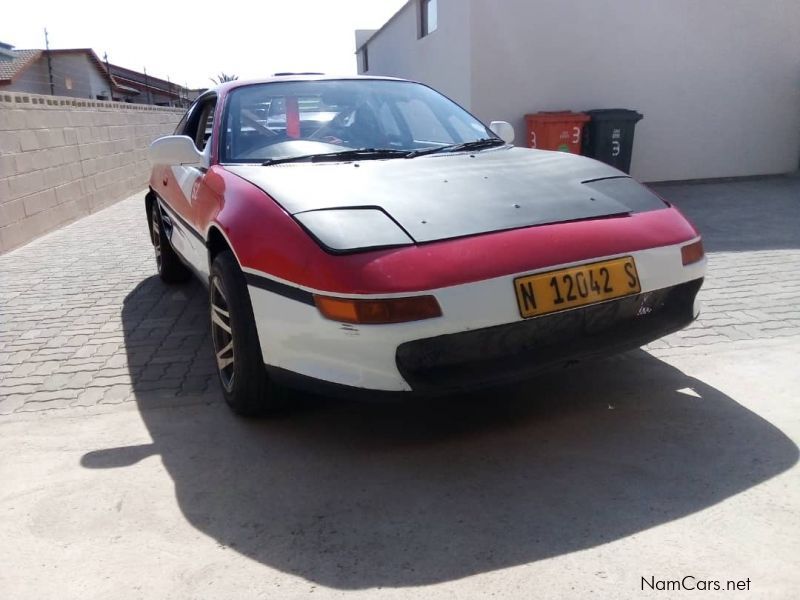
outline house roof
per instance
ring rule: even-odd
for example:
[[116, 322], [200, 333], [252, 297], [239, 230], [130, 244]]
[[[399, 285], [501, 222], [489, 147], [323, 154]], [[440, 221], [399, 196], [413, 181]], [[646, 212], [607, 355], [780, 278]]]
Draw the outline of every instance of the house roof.
[[42, 51], [34, 49], [26, 50], [11, 50], [15, 57], [13, 60], [0, 60], [0, 83], [10, 83], [23, 71], [41, 55]]
[[[5, 60], [0, 62], [0, 84], [9, 84], [37, 60], [47, 52], [40, 49], [24, 49], [22, 50], [11, 50], [11, 52], [16, 58], [9, 61]], [[91, 48], [77, 48], [75, 49], [67, 49], [49, 50], [50, 55], [69, 54], [86, 54], [98, 70], [110, 83], [115, 88], [119, 88], [119, 84], [114, 79], [107, 71], [101, 60]]]
[[119, 84], [123, 84], [130, 89], [139, 91], [148, 89], [163, 94], [179, 98], [183, 88], [178, 84], [171, 82], [117, 65], [109, 64], [109, 69], [112, 75]]
[[[85, 54], [97, 69], [110, 83], [113, 89], [130, 94], [138, 94], [147, 89], [179, 98], [181, 86], [155, 77], [115, 65], [106, 65], [91, 48], [76, 48], [72, 49], [55, 49], [49, 51], [51, 55], [76, 54]], [[40, 49], [26, 49], [24, 50], [9, 50], [16, 57], [11, 60], [0, 60], [0, 86], [9, 84], [46, 52]]]

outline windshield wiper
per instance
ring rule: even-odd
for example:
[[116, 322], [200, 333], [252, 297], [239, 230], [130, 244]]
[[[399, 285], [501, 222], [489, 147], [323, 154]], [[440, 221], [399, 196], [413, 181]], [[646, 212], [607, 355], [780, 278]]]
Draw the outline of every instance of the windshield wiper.
[[329, 153], [302, 155], [269, 159], [260, 164], [266, 166], [294, 162], [315, 162], [345, 160], [372, 160], [390, 158], [409, 158], [442, 152], [454, 152], [485, 149], [505, 145], [504, 141], [498, 138], [485, 138], [468, 142], [437, 147], [410, 151], [388, 148], [368, 148], [352, 149]]
[[406, 157], [410, 151], [385, 148], [360, 148], [328, 153], [295, 156], [289, 157], [268, 159], [261, 164], [265, 166], [293, 162], [315, 162], [345, 160], [364, 160], [390, 158]]
[[504, 141], [498, 138], [485, 138], [457, 144], [446, 145], [440, 147], [416, 150], [407, 154], [406, 158], [413, 158], [419, 156], [444, 152], [449, 153], [454, 152], [484, 149], [506, 145]]

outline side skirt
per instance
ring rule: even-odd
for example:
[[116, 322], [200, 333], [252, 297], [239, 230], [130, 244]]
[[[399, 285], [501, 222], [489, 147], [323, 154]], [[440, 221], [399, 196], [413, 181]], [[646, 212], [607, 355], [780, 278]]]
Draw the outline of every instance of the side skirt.
[[155, 194], [155, 199], [162, 219], [169, 228], [168, 235], [171, 247], [180, 260], [195, 276], [207, 289], [209, 286], [209, 278], [197, 269], [194, 264], [183, 255], [171, 242], [172, 235], [175, 225], [173, 219], [173, 214], [175, 219], [182, 223], [185, 228], [201, 240], [203, 239], [197, 232], [170, 210], [166, 208], [166, 204], [158, 194]]

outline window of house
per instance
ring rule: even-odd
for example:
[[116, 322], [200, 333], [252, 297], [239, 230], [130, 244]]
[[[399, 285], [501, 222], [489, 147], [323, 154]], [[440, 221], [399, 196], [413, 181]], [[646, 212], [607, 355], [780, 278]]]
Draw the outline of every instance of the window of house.
[[367, 72], [369, 69], [368, 50], [367, 45], [364, 45], [362, 49], [362, 56], [363, 72]]
[[438, 19], [437, 0], [421, 0], [420, 11], [420, 37], [424, 37], [437, 30], [438, 24]]

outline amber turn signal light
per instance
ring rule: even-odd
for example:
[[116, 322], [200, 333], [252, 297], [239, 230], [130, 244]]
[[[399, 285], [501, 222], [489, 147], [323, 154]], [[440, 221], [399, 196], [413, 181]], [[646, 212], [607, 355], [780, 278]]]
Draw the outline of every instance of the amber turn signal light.
[[700, 261], [704, 256], [704, 250], [702, 240], [699, 240], [691, 244], [682, 247], [681, 250], [682, 262], [684, 266]]
[[315, 295], [314, 300], [319, 311], [327, 319], [346, 323], [361, 324], [385, 324], [407, 322], [437, 317], [443, 315], [441, 309], [435, 297], [429, 295], [398, 298], [380, 299], [362, 299], [340, 298]]

